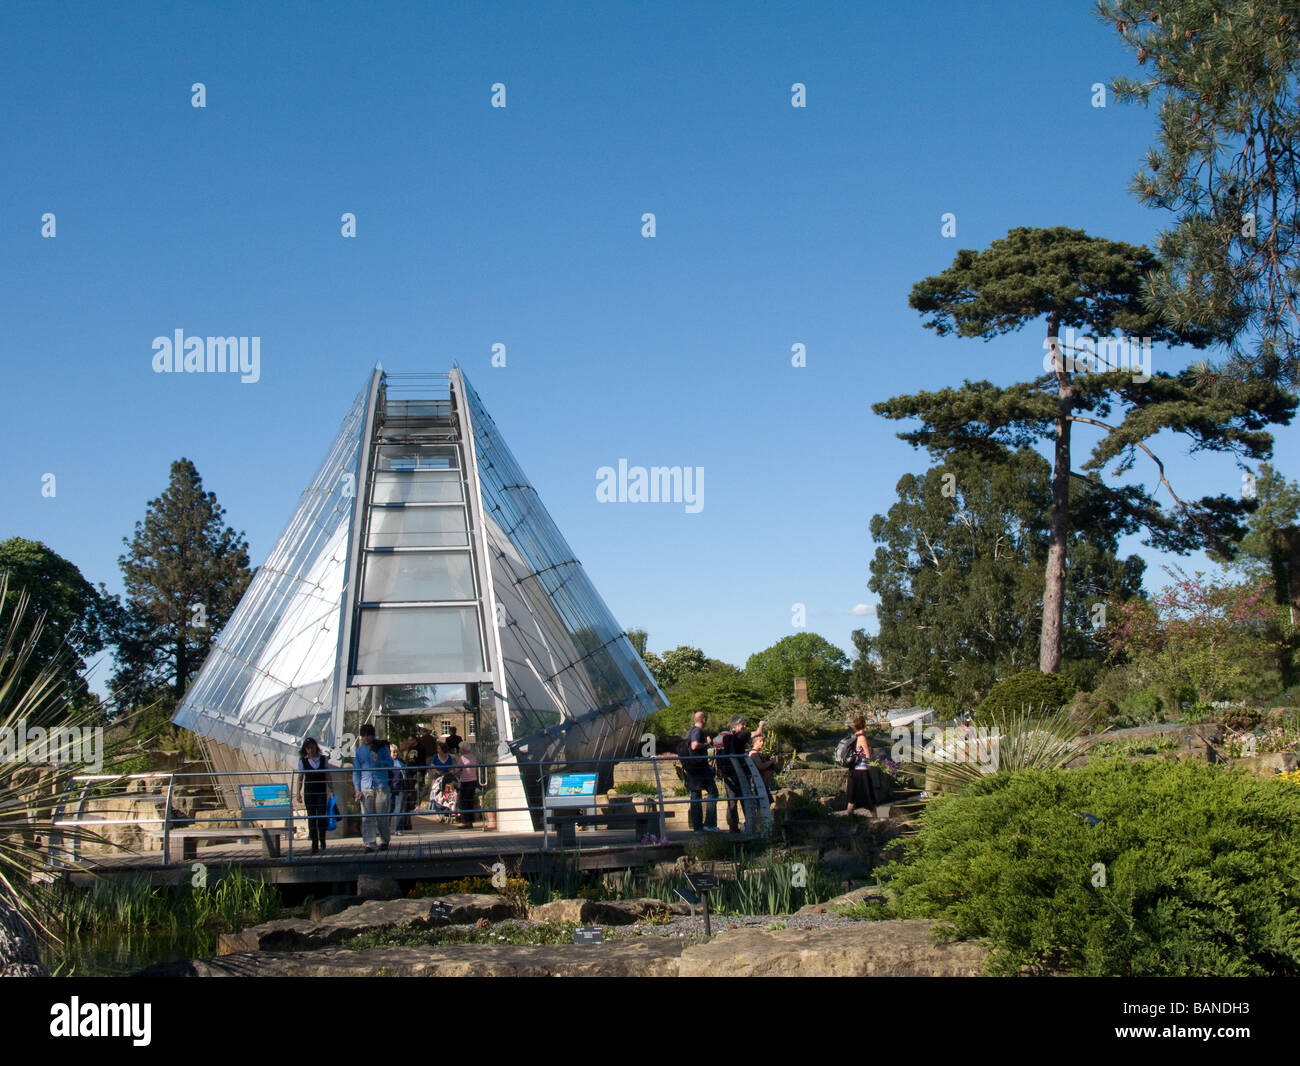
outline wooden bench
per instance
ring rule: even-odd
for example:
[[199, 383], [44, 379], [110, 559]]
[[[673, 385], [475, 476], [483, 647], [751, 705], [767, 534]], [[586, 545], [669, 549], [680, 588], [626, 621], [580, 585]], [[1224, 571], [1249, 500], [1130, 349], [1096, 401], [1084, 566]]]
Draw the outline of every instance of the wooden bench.
[[563, 847], [576, 847], [576, 826], [587, 826], [604, 825], [609, 828], [633, 826], [637, 836], [641, 838], [658, 830], [661, 817], [667, 819], [675, 817], [674, 812], [642, 811], [617, 812], [591, 815], [559, 810], [548, 815], [546, 822], [556, 828], [559, 845]]
[[[292, 833], [292, 807], [288, 784], [238, 785], [240, 819], [245, 825], [233, 828], [186, 828], [169, 831], [170, 839], [181, 839], [183, 860], [196, 859], [198, 845], [201, 840], [261, 840], [268, 857], [277, 858], [281, 855], [281, 836]], [[267, 819], [284, 822], [283, 826], [267, 827], [251, 823]]]
[[287, 830], [276, 828], [254, 827], [253, 828], [207, 829], [180, 829], [170, 831], [171, 840], [179, 839], [182, 844], [182, 858], [187, 860], [196, 859], [199, 840], [229, 840], [244, 841], [262, 839], [267, 856], [275, 859], [281, 856], [280, 836]]

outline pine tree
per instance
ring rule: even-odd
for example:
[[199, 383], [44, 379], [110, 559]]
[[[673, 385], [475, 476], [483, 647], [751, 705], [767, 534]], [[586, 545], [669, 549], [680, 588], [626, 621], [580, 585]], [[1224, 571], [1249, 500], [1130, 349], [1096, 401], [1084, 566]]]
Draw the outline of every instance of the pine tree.
[[201, 479], [192, 462], [183, 458], [172, 463], [168, 489], [149, 503], [144, 521], [136, 524], [127, 554], [118, 559], [125, 579], [128, 621], [119, 645], [117, 686], [138, 702], [161, 694], [164, 687], [179, 700], [207, 652], [213, 637], [229, 618], [252, 577], [244, 536], [228, 527], [214, 493], [204, 492]]
[[[873, 517], [870, 529], [876, 548], [869, 586], [879, 597], [879, 630], [867, 647], [881, 658], [881, 690], [954, 697], [962, 707], [975, 705], [997, 679], [1037, 664], [1051, 503], [1051, 469], [1044, 458], [1027, 447], [992, 461], [956, 452], [922, 475], [905, 475], [898, 483], [899, 500], [884, 514]], [[1138, 556], [1117, 559], [1117, 531], [1105, 507], [1094, 512], [1092, 495], [1077, 484], [1072, 494], [1064, 606], [1063, 656], [1069, 661], [1102, 660], [1106, 648], [1093, 636], [1097, 604], [1125, 600], [1139, 592], [1145, 564]]]
[[1235, 369], [1295, 383], [1300, 377], [1300, 152], [1300, 6], [1293, 0], [1101, 0], [1097, 12], [1135, 52], [1142, 79], [1117, 78], [1113, 87], [1118, 99], [1146, 104], [1159, 99], [1157, 144], [1131, 186], [1141, 203], [1177, 212], [1178, 222], [1160, 238], [1159, 249], [1164, 264], [1151, 280], [1151, 294], [1174, 325], [1204, 328], [1233, 343]]
[[[1180, 553], [1202, 546], [1228, 552], [1244, 532], [1238, 520], [1250, 503], [1224, 494], [1189, 502], [1179, 499], [1146, 439], [1166, 429], [1190, 436], [1194, 450], [1228, 451], [1265, 459], [1271, 454], [1272, 436], [1263, 429], [1270, 423], [1288, 423], [1296, 410], [1297, 399], [1264, 380], [1234, 382], [1191, 368], [1176, 375], [1113, 369], [1125, 350], [1131, 364], [1138, 341], [1206, 344], [1204, 332], [1173, 333], [1142, 300], [1143, 279], [1160, 264], [1147, 248], [1091, 237], [1078, 229], [1014, 229], [983, 252], [960, 250], [951, 268], [916, 284], [910, 296], [910, 306], [930, 316], [923, 324], [939, 333], [988, 339], [1046, 317], [1045, 357], [1037, 361], [1050, 372], [1029, 382], [999, 388], [986, 381], [964, 383], [962, 387], [895, 397], [873, 406], [874, 412], [893, 419], [920, 418], [924, 427], [898, 436], [942, 459], [955, 451], [994, 460], [1005, 451], [1051, 438], [1054, 444], [1051, 513], [1039, 655], [1042, 672], [1057, 673], [1062, 659], [1062, 626], [1072, 477], [1085, 479], [1097, 507], [1109, 510], [1108, 525], [1124, 532], [1146, 530], [1149, 544]], [[1167, 514], [1143, 486], [1105, 486], [1098, 475], [1108, 461], [1117, 459], [1116, 474], [1132, 469], [1139, 449], [1155, 461], [1158, 479], [1178, 504], [1178, 515]], [[1105, 430], [1080, 475], [1071, 469], [1071, 429], [1076, 422]], [[1061, 335], [1062, 328], [1088, 330], [1075, 344]], [[1125, 411], [1119, 421], [1108, 420], [1116, 406]]]

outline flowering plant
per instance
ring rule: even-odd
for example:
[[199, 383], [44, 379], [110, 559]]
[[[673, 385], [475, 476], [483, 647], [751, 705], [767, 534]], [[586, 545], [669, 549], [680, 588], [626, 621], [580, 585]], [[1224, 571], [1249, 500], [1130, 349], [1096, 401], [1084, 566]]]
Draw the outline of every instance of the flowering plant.
[[1264, 580], [1239, 584], [1209, 579], [1200, 571], [1191, 576], [1177, 568], [1165, 567], [1173, 582], [1150, 598], [1108, 604], [1102, 638], [1111, 661], [1127, 660], [1142, 687], [1152, 686], [1168, 706], [1176, 709], [1182, 701], [1213, 700], [1247, 695], [1277, 673], [1279, 643], [1269, 631], [1279, 611], [1268, 595], [1268, 583]]

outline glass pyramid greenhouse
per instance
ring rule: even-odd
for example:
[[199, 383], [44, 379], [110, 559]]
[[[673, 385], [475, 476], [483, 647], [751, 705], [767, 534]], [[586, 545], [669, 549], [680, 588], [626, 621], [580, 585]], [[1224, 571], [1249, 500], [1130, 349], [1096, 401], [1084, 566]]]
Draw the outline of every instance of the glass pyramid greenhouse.
[[[284, 531], [221, 633], [172, 720], [197, 734], [214, 771], [290, 769], [305, 737], [314, 736], [337, 766], [363, 721], [413, 714], [439, 732], [439, 719], [465, 723], [481, 762], [495, 763], [496, 807], [540, 806], [540, 761], [569, 759], [572, 772], [584, 761], [636, 755], [647, 717], [667, 702], [567, 544], [461, 370], [444, 375], [390, 375], [377, 368], [348, 412], [329, 451]], [[534, 829], [534, 819], [523, 811], [498, 818], [501, 829]]]

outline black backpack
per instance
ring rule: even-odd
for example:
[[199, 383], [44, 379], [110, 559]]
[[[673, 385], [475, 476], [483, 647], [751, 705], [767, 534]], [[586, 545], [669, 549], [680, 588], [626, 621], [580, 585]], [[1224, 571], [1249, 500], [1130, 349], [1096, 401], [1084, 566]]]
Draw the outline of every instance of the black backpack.
[[740, 750], [740, 738], [734, 733], [729, 731], [723, 733], [716, 739], [717, 757], [716, 761], [719, 774], [731, 780], [738, 780], [740, 771], [739, 760], [733, 756], [743, 754]]
[[852, 733], [842, 738], [837, 746], [835, 754], [835, 764], [841, 767], [853, 768], [857, 765], [859, 753], [856, 744], [856, 734]]

